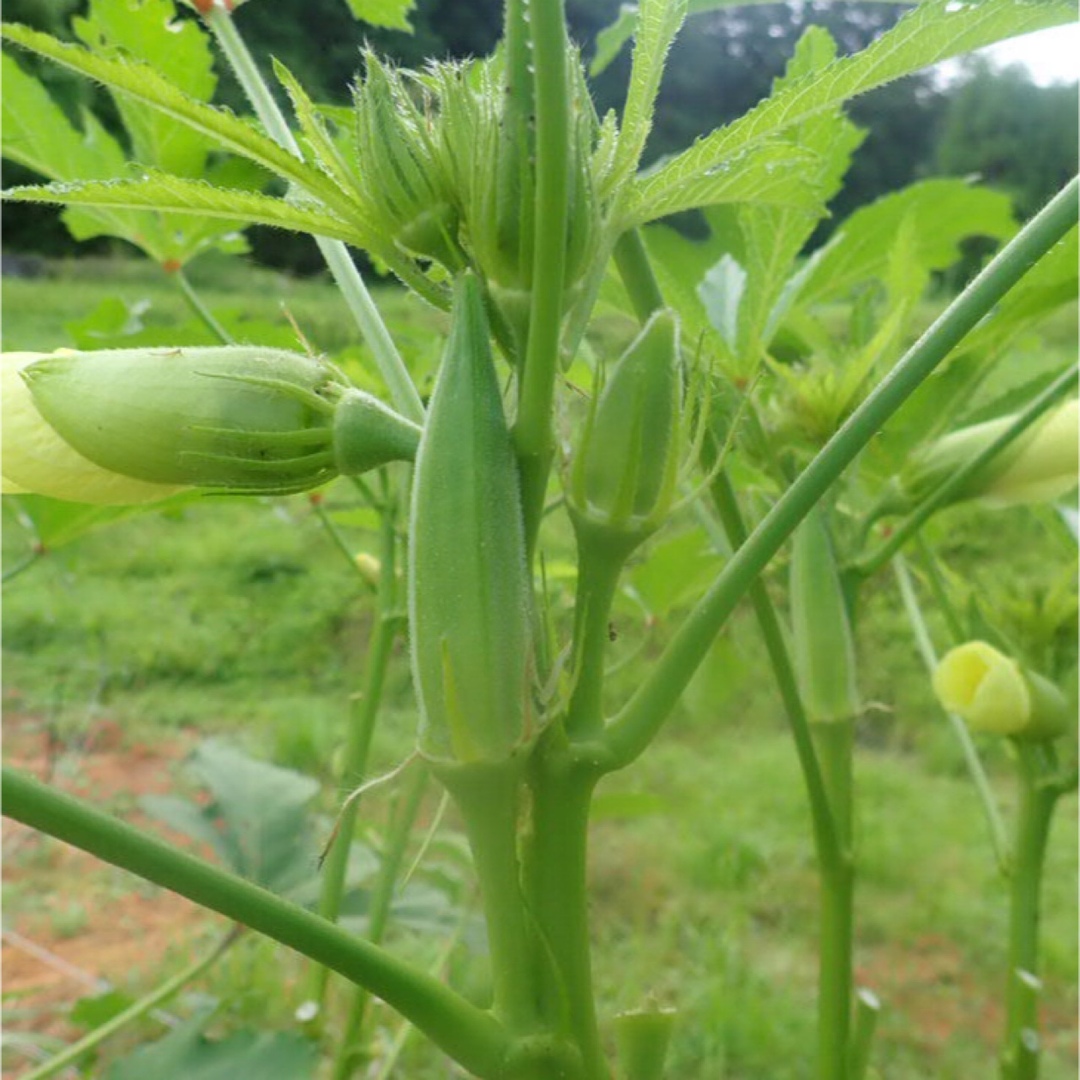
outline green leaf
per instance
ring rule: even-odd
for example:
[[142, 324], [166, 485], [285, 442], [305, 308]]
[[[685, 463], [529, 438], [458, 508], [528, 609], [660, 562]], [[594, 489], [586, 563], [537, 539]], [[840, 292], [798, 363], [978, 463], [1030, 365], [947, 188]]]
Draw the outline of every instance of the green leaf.
[[245, 121], [226, 110], [213, 107], [189, 96], [161, 76], [147, 64], [130, 60], [101, 57], [77, 46], [65, 44], [49, 36], [15, 24], [5, 23], [0, 26], [3, 38], [104, 84], [109, 88], [145, 103], [214, 141], [220, 147], [247, 158], [290, 183], [294, 183], [346, 217], [355, 216], [358, 210], [331, 178], [305, 163]]
[[[273, 64], [276, 77], [289, 95], [293, 109], [301, 128], [300, 145], [306, 144], [308, 152], [305, 159], [330, 175], [343, 190], [347, 192], [357, 187], [357, 178], [332, 137], [320, 108], [314, 104], [299, 82], [283, 64], [274, 58]], [[350, 122], [354, 122], [351, 110], [346, 110]]]
[[114, 207], [124, 209], [151, 209], [228, 220], [235, 229], [243, 222], [272, 226], [340, 239], [361, 247], [369, 245], [369, 238], [356, 227], [322, 211], [286, 200], [241, 190], [220, 188], [200, 180], [191, 180], [156, 172], [148, 172], [144, 179], [135, 180], [96, 181], [19, 187], [4, 191], [4, 198], [15, 201], [61, 203], [71, 206]]
[[314, 1043], [293, 1033], [238, 1031], [219, 1041], [210, 1041], [202, 1033], [215, 1011], [216, 1006], [201, 1011], [157, 1042], [139, 1047], [111, 1066], [105, 1074], [105, 1080], [196, 1080], [234, 1080], [238, 1077], [266, 1077], [275, 1080], [310, 1080], [317, 1068], [318, 1050]]
[[[752, 151], [814, 115], [909, 73], [1009, 37], [1073, 21], [1076, 17], [1076, 4], [1070, 0], [977, 0], [967, 3], [956, 0], [925, 0], [863, 51], [835, 61], [825, 69], [792, 82], [737, 120], [697, 142], [640, 183], [640, 202], [668, 202], [672, 192], [683, 191], [725, 168], [733, 168]], [[679, 209], [705, 204], [686, 201], [678, 198]]]
[[375, 26], [404, 31], [411, 33], [413, 29], [408, 16], [415, 7], [415, 0], [345, 0], [355, 18]]
[[129, 993], [115, 989], [111, 989], [103, 992], [79, 998], [68, 1013], [68, 1020], [77, 1027], [90, 1030], [100, 1027], [130, 1007], [136, 1001]]
[[[77, 37], [98, 56], [126, 57], [145, 62], [176, 87], [197, 100], [209, 102], [217, 85], [209, 39], [196, 20], [179, 20], [172, 0], [92, 0], [87, 18], [75, 18], [72, 25]], [[132, 143], [133, 157], [143, 164], [187, 177], [201, 177], [212, 143], [203, 135], [181, 126], [151, 107], [120, 94], [115, 101]]]
[[808, 206], [814, 202], [812, 185], [806, 180], [806, 173], [815, 166], [814, 153], [793, 143], [777, 139], [755, 145], [714, 166], [696, 171], [670, 170], [684, 155], [652, 172], [641, 176], [628, 188], [625, 207], [622, 213], [624, 228], [631, 228], [684, 210], [726, 203], [753, 203]]
[[[736, 208], [734, 226], [739, 232], [741, 254], [736, 256], [747, 278], [737, 308], [734, 337], [725, 335], [733, 352], [740, 376], [748, 377], [761, 359], [793, 297], [788, 283], [795, 261], [820, 220], [826, 215], [826, 204], [839, 190], [853, 153], [864, 136], [836, 107], [813, 115], [788, 133], [794, 141], [815, 155], [802, 176], [813, 199], [798, 207], [743, 205]], [[834, 41], [825, 29], [813, 26], [801, 37], [783, 78], [776, 82], [774, 93], [833, 62], [836, 52]], [[714, 213], [709, 220], [716, 222], [719, 214]]]
[[213, 795], [209, 805], [199, 805], [176, 797], [148, 796], [140, 802], [156, 818], [200, 842], [212, 845], [228, 868], [277, 893], [287, 893], [303, 886], [316, 872], [316, 854], [309, 805], [319, 790], [316, 780], [251, 758], [219, 740], [209, 740], [197, 746], [188, 763], [193, 776]]
[[1017, 230], [1008, 196], [962, 179], [950, 178], [917, 182], [855, 211], [842, 225], [817, 258], [801, 289], [800, 300], [804, 305], [846, 299], [853, 288], [871, 280], [883, 278], [894, 252], [896, 235], [905, 221], [910, 222], [915, 258], [927, 271], [942, 270], [956, 262], [961, 256], [960, 242], [966, 237], [978, 235], [1004, 240]]
[[[51, 180], [98, 179], [113, 177], [125, 170], [127, 163], [121, 147], [88, 110], [81, 113], [82, 130], [77, 130], [39, 81], [24, 71], [11, 56], [4, 54], [0, 58], [0, 79], [4, 88], [0, 100], [0, 123], [3, 156], [19, 163]], [[151, 215], [102, 210], [80, 211], [66, 222], [78, 239], [105, 234], [129, 238], [140, 233], [152, 234], [157, 227]]]
[[77, 503], [36, 495], [4, 496], [5, 502], [13, 507], [17, 518], [46, 552], [63, 547], [100, 528], [140, 514], [170, 512], [192, 500], [193, 496], [185, 494], [151, 504], [139, 506], [105, 506]]
[[668, 51], [685, 17], [687, 0], [643, 0], [639, 16], [627, 99], [621, 122], [611, 183], [616, 187], [636, 171], [650, 130], [656, 98]]

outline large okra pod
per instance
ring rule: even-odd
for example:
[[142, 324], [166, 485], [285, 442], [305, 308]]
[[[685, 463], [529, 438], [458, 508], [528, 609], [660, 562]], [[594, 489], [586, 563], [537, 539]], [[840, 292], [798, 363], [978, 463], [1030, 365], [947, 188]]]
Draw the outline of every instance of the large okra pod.
[[530, 640], [528, 610], [528, 582], [517, 468], [490, 349], [488, 325], [477, 280], [469, 274], [456, 285], [451, 330], [418, 451], [411, 514], [409, 609], [413, 672], [422, 714], [421, 748], [432, 757], [462, 762], [505, 760], [526, 734]]

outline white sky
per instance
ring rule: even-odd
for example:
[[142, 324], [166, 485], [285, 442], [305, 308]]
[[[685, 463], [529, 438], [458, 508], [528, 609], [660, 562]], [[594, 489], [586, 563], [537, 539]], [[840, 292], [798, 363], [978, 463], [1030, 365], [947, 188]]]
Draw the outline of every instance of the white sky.
[[991, 58], [999, 66], [1015, 63], [1021, 63], [1028, 67], [1035, 82], [1045, 85], [1055, 82], [1072, 82], [1080, 79], [1080, 23], [1073, 23], [1012, 39], [984, 50], [982, 54]]

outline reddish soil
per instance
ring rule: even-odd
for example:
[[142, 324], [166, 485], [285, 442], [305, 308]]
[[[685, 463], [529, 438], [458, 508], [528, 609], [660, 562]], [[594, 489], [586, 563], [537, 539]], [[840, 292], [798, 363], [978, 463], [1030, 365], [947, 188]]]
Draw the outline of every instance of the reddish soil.
[[[74, 1002], [110, 986], [137, 992], [152, 987], [165, 960], [172, 967], [204, 946], [210, 918], [188, 900], [138, 881], [84, 853], [5, 819], [3, 833], [3, 875], [6, 897], [2, 958], [7, 1030], [70, 1040], [82, 1034], [66, 1018]], [[131, 821], [153, 828], [154, 824], [132, 807], [139, 796], [170, 790], [177, 765], [197, 739], [194, 734], [150, 746], [126, 741], [118, 724], [108, 720], [96, 722], [76, 748], [60, 746], [40, 719], [7, 709], [3, 718], [5, 761], [99, 806], [121, 811]], [[15, 1060], [5, 1061], [4, 1078], [14, 1080], [25, 1071]]]

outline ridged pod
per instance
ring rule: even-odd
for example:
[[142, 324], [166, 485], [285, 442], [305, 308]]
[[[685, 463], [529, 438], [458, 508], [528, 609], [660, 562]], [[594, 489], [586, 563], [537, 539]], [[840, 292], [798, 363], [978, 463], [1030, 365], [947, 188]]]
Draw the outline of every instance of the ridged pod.
[[411, 512], [409, 602], [412, 665], [422, 716], [420, 747], [433, 758], [463, 762], [506, 760], [527, 733], [527, 683], [530, 659], [529, 594], [517, 467], [490, 348], [488, 325], [477, 279], [467, 274], [456, 283], [451, 330], [418, 451]]
[[825, 723], [855, 720], [860, 710], [856, 681], [856, 663], [853, 637], [831, 541], [820, 511], [814, 508], [795, 531], [790, 569], [790, 599], [795, 666], [807, 719], [811, 722]]
[[680, 450], [678, 437], [681, 422], [682, 384], [678, 361], [678, 321], [672, 312], [662, 311], [654, 315], [611, 369], [575, 454], [571, 480], [571, 500], [576, 513], [594, 525], [635, 530], [656, 525], [671, 505]]
[[290, 492], [316, 487], [342, 473], [356, 474], [390, 461], [413, 458], [420, 430], [374, 398], [349, 386], [337, 370], [323, 361], [280, 350], [251, 347], [216, 348], [112, 350], [49, 356], [24, 367], [21, 373], [41, 417], [69, 447], [104, 470], [153, 485], [189, 486], [253, 493]]

